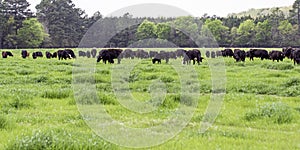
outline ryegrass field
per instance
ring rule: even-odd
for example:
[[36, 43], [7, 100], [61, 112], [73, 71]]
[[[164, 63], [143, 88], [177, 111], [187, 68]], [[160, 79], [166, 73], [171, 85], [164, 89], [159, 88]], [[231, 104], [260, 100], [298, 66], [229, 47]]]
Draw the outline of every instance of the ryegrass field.
[[[266, 60], [255, 59], [253, 63], [247, 58], [246, 63], [236, 63], [233, 58], [224, 58], [226, 66], [226, 94], [219, 114], [211, 128], [204, 133], [199, 133], [201, 123], [210, 100], [212, 90], [211, 73], [208, 61], [214, 61], [206, 58], [201, 65], [187, 66], [195, 68], [198, 75], [193, 77], [200, 83], [198, 105], [192, 118], [187, 125], [178, 135], [162, 144], [146, 149], [300, 149], [300, 66], [294, 66], [292, 61], [287, 59], [279, 63]], [[79, 111], [74, 96], [72, 81], [74, 67], [81, 67], [72, 60], [63, 60], [40, 58], [35, 60], [31, 58], [21, 59], [21, 51], [13, 50], [14, 57], [0, 60], [0, 149], [122, 149], [129, 149], [108, 142], [98, 137], [86, 123]], [[82, 103], [95, 104], [104, 104], [105, 110], [116, 120], [123, 122], [125, 126], [144, 128], [159, 124], [177, 109], [180, 104], [180, 79], [177, 72], [172, 68], [172, 64], [180, 63], [180, 59], [170, 60], [170, 64], [152, 64], [150, 60], [125, 60], [121, 64], [129, 64], [136, 61], [141, 61], [130, 74], [128, 81], [131, 92], [137, 101], [143, 102], [151, 99], [150, 86], [153, 80], [159, 80], [163, 82], [167, 93], [163, 102], [159, 105], [157, 110], [150, 113], [138, 114], [124, 108], [118, 101], [111, 84], [112, 68], [119, 65], [97, 63], [95, 71], [95, 79], [98, 98], [96, 102], [91, 102], [87, 99], [83, 99]], [[95, 59], [79, 58], [87, 62], [96, 61]], [[189, 106], [187, 101], [185, 106]]]

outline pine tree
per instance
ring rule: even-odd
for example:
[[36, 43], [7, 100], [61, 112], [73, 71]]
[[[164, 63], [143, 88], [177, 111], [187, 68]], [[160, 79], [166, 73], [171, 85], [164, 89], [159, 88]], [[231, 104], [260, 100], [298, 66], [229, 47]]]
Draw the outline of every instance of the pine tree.
[[293, 8], [294, 9], [290, 10], [290, 15], [292, 19], [296, 19], [297, 20], [298, 30], [298, 35], [300, 35], [300, 0], [296, 0], [293, 5]]

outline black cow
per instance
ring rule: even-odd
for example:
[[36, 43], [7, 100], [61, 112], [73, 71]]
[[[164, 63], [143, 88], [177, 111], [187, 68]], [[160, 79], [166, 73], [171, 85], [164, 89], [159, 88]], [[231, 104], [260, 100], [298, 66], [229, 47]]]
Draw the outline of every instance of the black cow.
[[296, 50], [292, 52], [292, 57], [294, 58], [292, 58], [294, 62], [294, 66], [295, 65], [297, 64], [295, 63], [300, 64], [300, 50]]
[[3, 51], [2, 54], [2, 58], [7, 58], [8, 56], [13, 57], [13, 54], [11, 52], [7, 51]]
[[50, 52], [46, 51], [46, 58], [49, 59], [53, 58], [53, 56]]
[[215, 58], [216, 57], [216, 53], [217, 52], [213, 51], [211, 53], [211, 58]]
[[165, 62], [168, 63], [170, 58], [170, 53], [169, 52], [161, 51], [155, 55], [154, 58], [155, 59], [161, 59], [159, 60], [163, 59], [167, 61]]
[[43, 53], [41, 52], [33, 52], [32, 55], [33, 59], [36, 59], [38, 57], [43, 57]]
[[216, 51], [216, 56], [219, 57], [223, 56], [222, 53], [222, 51]]
[[149, 54], [150, 58], [152, 58], [156, 56], [157, 54], [158, 56], [158, 52], [156, 51], [150, 51]]
[[66, 59], [64, 60], [68, 59], [71, 59], [72, 58], [70, 54], [69, 55], [68, 51], [64, 50], [59, 50], [57, 51], [58, 59], [61, 60]]
[[65, 49], [66, 53], [70, 55], [71, 58], [75, 59], [76, 57], [76, 56], [73, 50], [71, 49]]
[[210, 58], [210, 51], [206, 51], [206, 57], [209, 58]]
[[142, 49], [137, 49], [139, 50], [135, 51], [135, 55], [136, 57], [141, 59], [145, 59], [149, 58], [149, 53], [146, 51]]
[[153, 60], [152, 58], [152, 62], [154, 65], [157, 61], [158, 64], [161, 64], [161, 59], [155, 58]]
[[128, 59], [129, 58], [134, 59], [135, 53], [130, 49], [126, 49], [121, 53], [121, 57], [123, 58], [127, 58]]
[[92, 58], [95, 58], [97, 54], [97, 50], [96, 49], [92, 49], [91, 52]]
[[184, 57], [185, 51], [184, 49], [177, 49], [176, 52], [175, 52], [177, 57]]
[[52, 58], [57, 58], [58, 54], [59, 53], [55, 52], [52, 54]]
[[122, 50], [120, 49], [110, 49], [106, 50], [101, 50], [99, 53], [99, 55], [97, 59], [97, 62], [100, 62], [102, 59], [105, 64], [106, 64], [107, 61], [112, 64], [114, 63], [114, 60], [112, 59], [118, 59], [118, 63], [119, 65], [121, 61], [121, 57], [119, 57], [122, 52]]
[[13, 54], [11, 52], [7, 51], [6, 50], [7, 56], [13, 57]]
[[193, 49], [195, 50], [185, 51], [184, 50], [185, 54], [183, 60], [183, 64], [190, 64], [191, 62], [192, 59], [193, 61], [194, 66], [196, 61], [197, 61], [197, 64], [200, 65], [200, 61], [201, 63], [204, 58], [202, 57], [201, 56], [201, 52], [199, 50]]
[[236, 61], [237, 62], [241, 61], [245, 62], [246, 54], [247, 53], [243, 50], [235, 49], [234, 52], [234, 56], [233, 56]]
[[269, 55], [267, 50], [259, 49], [250, 49], [249, 54], [250, 60], [252, 60], [253, 62], [254, 58], [254, 57], [261, 58], [261, 60], [268, 59], [270, 59]]
[[2, 58], [7, 58], [8, 55], [7, 54], [4, 50], [2, 53]]
[[223, 57], [233, 57], [234, 55], [234, 51], [233, 53], [232, 49], [226, 49], [222, 51], [221, 52]]
[[82, 51], [79, 51], [78, 53], [79, 57], [86, 57], [86, 52]]
[[87, 58], [90, 58], [91, 57], [91, 53], [92, 52], [88, 51], [86, 53]]
[[169, 58], [172, 59], [177, 59], [176, 52], [174, 51], [168, 52], [169, 54]]
[[29, 56], [29, 54], [26, 50], [22, 50], [22, 52], [21, 53], [23, 59], [24, 57], [24, 59]]
[[294, 50], [292, 47], [286, 47], [288, 48], [283, 48], [282, 51], [285, 56], [286, 57], [290, 59], [294, 59], [292, 58], [292, 54]]
[[280, 59], [281, 62], [282, 60], [283, 62], [283, 60], [285, 57], [284, 53], [280, 51], [273, 51], [269, 52], [270, 59], [273, 60], [273, 63], [276, 59], [277, 61], [278, 63]]

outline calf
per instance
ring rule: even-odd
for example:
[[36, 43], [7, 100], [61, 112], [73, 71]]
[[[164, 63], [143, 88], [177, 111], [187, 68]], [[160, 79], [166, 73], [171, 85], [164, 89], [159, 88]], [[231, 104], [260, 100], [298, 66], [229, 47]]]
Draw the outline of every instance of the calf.
[[152, 62], [154, 65], [157, 61], [158, 64], [161, 64], [161, 59], [155, 58], [153, 60], [152, 58]]

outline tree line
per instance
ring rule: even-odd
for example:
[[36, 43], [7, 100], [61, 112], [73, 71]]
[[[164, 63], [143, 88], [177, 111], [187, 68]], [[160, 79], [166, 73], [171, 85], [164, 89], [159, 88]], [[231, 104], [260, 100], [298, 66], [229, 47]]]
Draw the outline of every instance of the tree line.
[[[29, 8], [30, 4], [25, 0], [4, 0], [0, 2], [0, 48], [52, 48], [77, 47], [84, 36], [92, 25], [99, 20], [105, 20], [111, 23], [121, 25], [127, 22], [138, 22], [138, 24], [127, 28], [111, 38], [104, 47], [126, 47], [130, 46], [135, 47], [154, 47], [164, 45], [168, 47], [176, 46], [183, 47], [207, 47], [203, 43], [209, 43], [210, 37], [220, 46], [225, 47], [267, 47], [300, 46], [300, 0], [296, 0], [293, 5], [293, 8], [287, 17], [280, 9], [273, 10], [271, 14], [260, 16], [253, 18], [251, 16], [237, 17], [231, 16], [227, 17], [209, 16], [206, 14], [200, 17], [193, 17], [189, 16], [174, 18], [145, 18], [134, 18], [128, 13], [118, 17], [112, 17], [104, 18], [99, 11], [90, 16], [87, 15], [84, 10], [76, 7], [72, 0], [42, 0], [36, 7], [37, 12], [33, 13]], [[96, 47], [100, 45], [97, 40], [91, 38], [87, 40], [86, 47]], [[198, 35], [190, 37], [181, 30]], [[112, 28], [108, 23], [107, 28]], [[176, 28], [171, 28], [175, 25]], [[197, 39], [192, 38], [197, 37]]]

